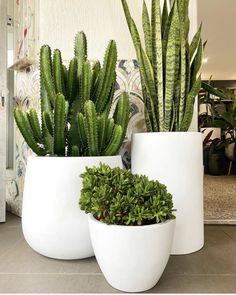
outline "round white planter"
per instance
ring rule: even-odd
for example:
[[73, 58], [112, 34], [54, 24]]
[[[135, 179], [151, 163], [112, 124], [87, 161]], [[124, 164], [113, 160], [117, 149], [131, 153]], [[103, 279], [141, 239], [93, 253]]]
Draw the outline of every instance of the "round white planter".
[[157, 180], [166, 185], [168, 190], [173, 196], [174, 206], [177, 210], [176, 214], [176, 226], [173, 243], [172, 254], [186, 254], [194, 252], [202, 248], [204, 243], [203, 201], [203, 157], [202, 134], [197, 132], [167, 132], [165, 133], [139, 133], [133, 134], [131, 156], [131, 168], [133, 173], [142, 174], [147, 175], [150, 179]]
[[63, 259], [79, 259], [94, 256], [89, 233], [87, 217], [85, 213], [81, 211], [78, 204], [82, 185], [82, 180], [79, 175], [84, 172], [86, 166], [91, 167], [97, 165], [101, 162], [109, 165], [112, 167], [122, 167], [122, 163], [121, 156], [114, 156], [110, 157], [30, 157], [28, 160], [24, 189], [22, 215], [22, 224], [24, 236], [28, 244], [36, 251], [41, 254], [52, 258]]
[[165, 268], [169, 258], [171, 249], [174, 231], [175, 220], [171, 220], [161, 224], [148, 225], [144, 226], [130, 226], [108, 225], [98, 221], [89, 213], [89, 225], [91, 238], [96, 258], [99, 265], [106, 279], [111, 286], [122, 291], [129, 292], [139, 292], [147, 290], [155, 286], [162, 274]]

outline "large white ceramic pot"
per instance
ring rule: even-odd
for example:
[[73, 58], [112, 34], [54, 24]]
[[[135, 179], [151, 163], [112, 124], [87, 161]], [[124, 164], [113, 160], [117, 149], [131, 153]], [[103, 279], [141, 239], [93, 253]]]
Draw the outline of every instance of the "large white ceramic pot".
[[175, 220], [171, 220], [164, 223], [151, 225], [139, 226], [108, 225], [98, 221], [89, 213], [89, 225], [92, 243], [97, 261], [106, 279], [111, 286], [119, 290], [127, 292], [139, 292], [147, 290], [155, 286], [162, 274], [165, 268], [169, 258], [171, 249], [174, 231]]
[[86, 166], [90, 167], [99, 165], [100, 161], [113, 167], [122, 167], [122, 163], [121, 156], [112, 156], [110, 157], [30, 157], [28, 161], [24, 189], [22, 215], [22, 224], [24, 237], [29, 245], [37, 252], [48, 257], [60, 259], [79, 259], [89, 257], [94, 255], [91, 243], [88, 226], [87, 215], [78, 206], [82, 184], [82, 180], [79, 175], [84, 172]]
[[174, 206], [177, 210], [176, 214], [176, 226], [171, 254], [186, 254], [194, 252], [202, 248], [204, 243], [203, 199], [203, 157], [202, 134], [197, 132], [160, 132], [158, 133], [139, 133], [133, 134], [131, 154], [131, 168], [133, 173], [142, 174], [147, 175], [150, 179], [157, 180], [166, 185], [168, 190], [173, 196]]

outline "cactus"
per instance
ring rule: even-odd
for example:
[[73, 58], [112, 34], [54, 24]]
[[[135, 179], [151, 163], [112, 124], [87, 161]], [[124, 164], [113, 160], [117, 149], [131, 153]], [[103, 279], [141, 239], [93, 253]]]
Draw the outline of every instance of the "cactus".
[[23, 112], [19, 109], [15, 110], [15, 120], [21, 132], [27, 143], [34, 152], [41, 156], [49, 155], [56, 156], [71, 156], [75, 157], [82, 156], [116, 155], [125, 137], [129, 116], [129, 96], [124, 92], [117, 100], [116, 108], [112, 118], [109, 118], [111, 106], [113, 101], [116, 79], [115, 69], [117, 60], [117, 50], [115, 41], [110, 41], [106, 50], [103, 66], [97, 61], [93, 64], [87, 59], [87, 41], [84, 32], [79, 32], [76, 36], [75, 40], [74, 51], [75, 56], [71, 59], [68, 70], [63, 64], [60, 50], [56, 49], [52, 56], [50, 47], [47, 44], [42, 46], [40, 52], [40, 83], [41, 89], [40, 93], [41, 103], [41, 124], [35, 109], [32, 109], [28, 112]]
[[143, 6], [143, 17], [144, 47], [142, 44], [140, 36], [134, 21], [130, 13], [126, 0], [121, 0], [124, 12], [134, 45], [139, 64], [145, 109], [145, 115], [147, 130], [148, 132], [187, 131], [191, 123], [195, 99], [201, 87], [201, 78], [199, 74], [202, 62], [202, 56], [204, 47], [201, 38], [201, 24], [190, 45], [188, 40], [189, 30], [188, 6], [189, 0], [173, 0], [169, 1], [170, 11], [168, 11], [167, 0], [164, 0], [164, 4], [162, 14], [161, 9], [160, 0], [152, 0], [151, 11], [151, 19], [149, 15], [145, 0]]

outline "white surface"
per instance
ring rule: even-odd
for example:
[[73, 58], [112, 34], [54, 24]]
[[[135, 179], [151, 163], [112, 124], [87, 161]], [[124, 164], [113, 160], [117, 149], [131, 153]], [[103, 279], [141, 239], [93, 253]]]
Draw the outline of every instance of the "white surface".
[[203, 127], [202, 129], [201, 127], [202, 137], [203, 141], [210, 132], [213, 131], [212, 135], [211, 135], [210, 139], [213, 140], [218, 138], [219, 140], [221, 137], [221, 128], [211, 127]]
[[[135, 59], [135, 53], [124, 15], [120, 0], [101, 0], [97, 1], [91, 0], [55, 0], [51, 1], [45, 0], [40, 0], [40, 4], [39, 9], [40, 13], [39, 30], [39, 40], [40, 45], [45, 43], [51, 45], [53, 49], [60, 48], [63, 54], [63, 59], [68, 59], [72, 57], [73, 53], [73, 42], [76, 32], [82, 30], [86, 33], [88, 40], [88, 51], [90, 59], [103, 59], [105, 49], [109, 40], [114, 38], [117, 42], [118, 48], [118, 59]], [[142, 0], [128, 0], [129, 7], [140, 32], [142, 27], [141, 14], [142, 16]], [[196, 28], [197, 19], [196, 0], [190, 0], [190, 15], [192, 23], [190, 34], [192, 35]], [[147, 0], [147, 6], [150, 7], [151, 0]]]
[[131, 153], [131, 165], [133, 173], [141, 174], [145, 174], [151, 179], [157, 180], [166, 185], [168, 190], [173, 196], [174, 206], [177, 210], [176, 215], [176, 226], [172, 251], [172, 254], [186, 254], [194, 252], [202, 248], [204, 243], [203, 212], [203, 169], [202, 134], [195, 132], [169, 132], [165, 133], [141, 133], [133, 134], [132, 148]]
[[97, 261], [106, 279], [111, 286], [119, 290], [127, 292], [139, 292], [147, 290], [155, 286], [162, 274], [165, 268], [169, 258], [172, 242], [174, 230], [175, 220], [168, 221], [162, 224], [149, 225], [145, 226], [129, 226], [107, 225], [96, 220], [89, 214], [89, 225], [93, 247]]
[[80, 175], [84, 171], [86, 166], [90, 167], [97, 165], [101, 162], [108, 164], [112, 167], [122, 167], [121, 156], [115, 156], [113, 157], [79, 157], [75, 158], [69, 157], [30, 157], [28, 160], [24, 191], [22, 217], [22, 224], [24, 236], [29, 245], [36, 251], [41, 254], [49, 257], [61, 259], [77, 259], [89, 257], [94, 255], [91, 244], [88, 228], [88, 223], [86, 214], [80, 210], [78, 203], [79, 201], [82, 182]]
[[213, 80], [236, 80], [236, 40], [235, 36], [236, 20], [235, 14], [236, 10], [236, 0], [228, 0], [224, 1], [220, 0], [198, 0], [198, 21], [203, 23], [203, 30], [202, 32], [203, 40], [209, 40], [205, 49], [205, 57], [208, 58], [208, 62], [203, 67], [203, 72], [202, 79], [208, 80], [211, 75], [213, 75]]

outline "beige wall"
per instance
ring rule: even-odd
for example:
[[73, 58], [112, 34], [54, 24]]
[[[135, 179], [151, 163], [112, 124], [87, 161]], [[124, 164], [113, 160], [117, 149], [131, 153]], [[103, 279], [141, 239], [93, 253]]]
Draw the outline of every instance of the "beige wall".
[[[102, 59], [105, 48], [110, 39], [116, 39], [118, 47], [119, 59], [131, 59], [135, 58], [135, 54], [128, 29], [126, 23], [120, 0], [55, 0], [51, 1], [47, 0], [40, 0], [40, 23], [39, 27], [40, 45], [45, 44], [50, 44], [54, 49], [59, 47], [62, 51], [64, 59], [68, 59], [72, 56], [73, 50], [73, 40], [77, 31], [83, 30], [87, 35], [89, 47], [89, 57], [92, 59]], [[127, 0], [134, 18], [140, 29], [141, 23], [142, 0]], [[196, 0], [190, 0], [191, 5], [190, 12], [192, 23], [192, 29], [196, 30], [197, 18]], [[149, 7], [151, 2], [150, 0], [146, 0]]]

